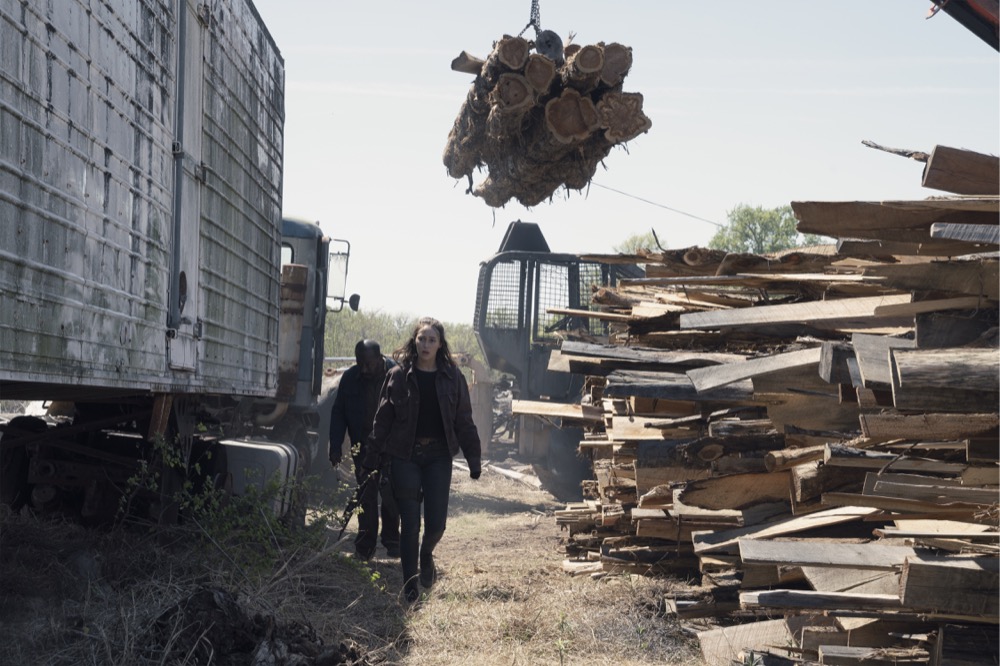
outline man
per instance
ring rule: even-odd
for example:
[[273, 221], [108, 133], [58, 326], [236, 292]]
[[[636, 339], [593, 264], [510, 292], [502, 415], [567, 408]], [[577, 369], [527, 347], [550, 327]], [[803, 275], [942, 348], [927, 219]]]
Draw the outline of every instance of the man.
[[[359, 340], [355, 347], [356, 364], [347, 369], [341, 377], [332, 409], [330, 432], [330, 460], [335, 467], [340, 464], [345, 433], [349, 435], [357, 483], [364, 482], [364, 468], [362, 464], [379, 399], [379, 394], [387, 372], [396, 363], [382, 355], [379, 343], [369, 339]], [[367, 485], [360, 499], [358, 518], [358, 531], [355, 541], [355, 549], [358, 557], [367, 561], [375, 554], [379, 534], [379, 519], [381, 515], [381, 540], [389, 557], [399, 557], [400, 531], [400, 519], [390, 485], [377, 478]]]

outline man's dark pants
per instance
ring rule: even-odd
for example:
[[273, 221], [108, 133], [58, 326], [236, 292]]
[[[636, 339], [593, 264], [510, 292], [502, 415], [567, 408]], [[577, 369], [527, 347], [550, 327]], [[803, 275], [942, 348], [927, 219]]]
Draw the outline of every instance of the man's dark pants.
[[[398, 548], [400, 541], [400, 517], [391, 488], [388, 484], [380, 483], [380, 479], [374, 479], [366, 487], [360, 499], [358, 517], [358, 531], [355, 541], [355, 551], [367, 559], [374, 555], [377, 546], [379, 531], [379, 520], [381, 516], [381, 542], [388, 550]], [[356, 478], [359, 485], [364, 481], [361, 462], [362, 456], [354, 456]]]

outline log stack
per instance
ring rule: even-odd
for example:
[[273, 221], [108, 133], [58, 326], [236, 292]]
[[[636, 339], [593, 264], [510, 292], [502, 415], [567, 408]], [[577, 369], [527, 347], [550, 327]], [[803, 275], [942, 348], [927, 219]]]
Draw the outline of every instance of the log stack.
[[[1000, 556], [1000, 373], [998, 240], [1000, 192], [993, 190], [912, 201], [866, 202], [792, 202], [800, 230], [836, 238], [836, 246], [773, 256], [729, 255], [696, 247], [632, 257], [592, 255], [591, 259], [644, 263], [648, 274], [594, 295], [601, 308], [590, 315], [612, 322], [609, 339], [599, 342], [564, 341], [559, 362], [586, 377], [586, 404], [604, 406], [603, 426], [591, 430], [580, 447], [592, 457], [595, 473], [586, 502], [567, 506], [557, 519], [569, 532], [565, 570], [599, 576], [620, 572], [672, 573], [700, 578], [700, 586], [666, 601], [678, 618], [699, 624], [703, 656], [711, 666], [759, 655], [765, 663], [878, 664], [998, 664]], [[998, 160], [940, 148], [929, 155], [947, 155], [949, 168], [966, 174]]]
[[[617, 42], [567, 46], [561, 58], [536, 52], [534, 41], [506, 35], [496, 43], [485, 61], [463, 53], [452, 64], [452, 69], [476, 75], [448, 137], [443, 159], [450, 177], [469, 179], [471, 193], [482, 198], [490, 207], [501, 207], [513, 198], [529, 208], [546, 200], [561, 186], [578, 190], [587, 186], [600, 163], [616, 145], [623, 144], [650, 129], [651, 121], [642, 111], [642, 94], [623, 91], [623, 82], [632, 65], [632, 49]], [[485, 169], [489, 174], [480, 184], [472, 186], [474, 170]]]

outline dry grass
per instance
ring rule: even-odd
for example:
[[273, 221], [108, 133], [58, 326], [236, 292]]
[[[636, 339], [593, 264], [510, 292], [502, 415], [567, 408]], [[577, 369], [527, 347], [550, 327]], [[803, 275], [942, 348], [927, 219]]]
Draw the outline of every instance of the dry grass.
[[[346, 557], [353, 549], [351, 530], [338, 544], [335, 530], [324, 531], [325, 543], [285, 545], [276, 561], [248, 566], [228, 544], [205, 542], [184, 531], [156, 537], [143, 530], [90, 531], [71, 524], [40, 521], [29, 516], [7, 516], [0, 520], [0, 621], [6, 638], [0, 644], [0, 662], [47, 665], [252, 664], [245, 649], [233, 644], [244, 634], [258, 643], [265, 635], [299, 647], [306, 664], [341, 644], [357, 646], [357, 658], [322, 663], [453, 665], [478, 664], [699, 664], [697, 644], [679, 630], [676, 622], [662, 615], [662, 598], [677, 583], [640, 577], [572, 578], [560, 571], [562, 537], [551, 511], [564, 507], [547, 494], [487, 471], [477, 483], [456, 469], [448, 528], [435, 554], [441, 577], [433, 589], [414, 608], [400, 602], [401, 578], [398, 561], [385, 558], [381, 550], [369, 564]], [[232, 600], [215, 608], [212, 622], [196, 622], [178, 610], [201, 589]], [[213, 624], [230, 624], [222, 634]]]
[[398, 657], [399, 664], [444, 665], [471, 664], [697, 664], [697, 645], [683, 636], [675, 622], [662, 616], [662, 595], [675, 584], [668, 581], [626, 576], [595, 581], [587, 577], [569, 577], [561, 571], [561, 534], [550, 512], [565, 505], [555, 503], [551, 496], [494, 474], [486, 474], [478, 483], [456, 473], [448, 528], [435, 557], [442, 576], [423, 602], [408, 615], [409, 646]]

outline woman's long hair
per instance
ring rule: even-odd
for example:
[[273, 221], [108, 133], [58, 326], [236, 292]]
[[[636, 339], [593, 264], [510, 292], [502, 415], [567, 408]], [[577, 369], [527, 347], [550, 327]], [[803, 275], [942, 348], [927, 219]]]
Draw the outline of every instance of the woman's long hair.
[[440, 344], [436, 357], [438, 367], [454, 367], [455, 363], [450, 351], [443, 324], [437, 319], [430, 317], [421, 317], [412, 330], [408, 340], [392, 354], [394, 360], [401, 366], [408, 369], [416, 364], [418, 354], [415, 339], [420, 329], [426, 326], [432, 326], [439, 336]]

